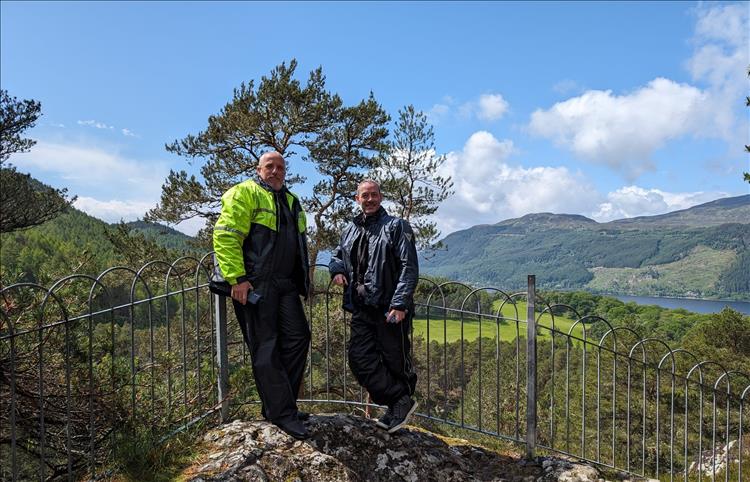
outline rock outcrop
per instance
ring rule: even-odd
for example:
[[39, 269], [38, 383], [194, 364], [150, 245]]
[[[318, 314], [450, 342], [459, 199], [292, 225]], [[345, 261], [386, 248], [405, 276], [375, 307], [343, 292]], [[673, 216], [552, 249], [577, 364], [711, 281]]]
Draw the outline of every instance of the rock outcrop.
[[264, 422], [235, 421], [212, 430], [205, 435], [207, 453], [183, 474], [192, 482], [225, 481], [447, 481], [513, 481], [534, 482], [557, 481], [582, 482], [603, 480], [596, 468], [557, 458], [541, 458], [530, 464], [519, 458], [504, 455], [466, 443], [448, 443], [432, 433], [409, 427], [390, 435], [375, 426], [372, 421], [349, 415], [312, 415], [307, 425], [311, 434], [310, 440], [301, 441], [295, 440], [272, 424]]

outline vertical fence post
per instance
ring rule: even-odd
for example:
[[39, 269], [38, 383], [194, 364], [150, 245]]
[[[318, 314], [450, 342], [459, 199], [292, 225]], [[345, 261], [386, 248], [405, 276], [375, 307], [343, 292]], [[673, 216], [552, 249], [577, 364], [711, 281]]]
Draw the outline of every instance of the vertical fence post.
[[535, 275], [528, 275], [527, 282], [527, 312], [526, 316], [527, 324], [527, 398], [526, 421], [526, 459], [534, 459], [536, 455], [537, 425], [537, 346], [536, 342], [537, 328], [535, 318]]
[[227, 317], [226, 296], [214, 295], [216, 334], [217, 359], [218, 371], [217, 377], [219, 402], [221, 406], [220, 413], [222, 423], [227, 421], [228, 417], [229, 402], [228, 395], [228, 383], [229, 375], [228, 370], [227, 327]]

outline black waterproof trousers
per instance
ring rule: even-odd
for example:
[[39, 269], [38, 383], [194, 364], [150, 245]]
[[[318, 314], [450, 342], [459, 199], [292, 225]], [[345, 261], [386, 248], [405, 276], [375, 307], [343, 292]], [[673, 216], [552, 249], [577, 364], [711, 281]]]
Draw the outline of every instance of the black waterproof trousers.
[[310, 333], [299, 294], [291, 279], [270, 280], [263, 298], [257, 305], [233, 303], [238, 320], [251, 355], [253, 373], [262, 403], [262, 409], [265, 417], [272, 422], [283, 422], [296, 418], [297, 408], [296, 401], [302, 381], [310, 342]]
[[383, 309], [364, 306], [356, 309], [352, 317], [348, 354], [350, 367], [358, 381], [369, 393], [373, 401], [377, 404], [391, 406], [405, 394], [413, 395], [416, 385], [417, 377], [412, 365], [410, 341], [411, 323], [411, 313], [400, 323], [388, 323]]

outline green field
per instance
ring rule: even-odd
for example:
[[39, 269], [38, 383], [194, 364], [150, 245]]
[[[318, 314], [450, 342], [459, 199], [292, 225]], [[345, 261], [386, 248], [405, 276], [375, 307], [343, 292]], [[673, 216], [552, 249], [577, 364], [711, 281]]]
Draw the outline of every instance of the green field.
[[[510, 304], [503, 307], [502, 315], [508, 319], [500, 319], [499, 324], [493, 319], [482, 319], [481, 327], [482, 337], [494, 339], [499, 330], [500, 340], [511, 341], [516, 338], [516, 325], [518, 325], [518, 333], [521, 337], [525, 338], [527, 326], [525, 322], [526, 312], [526, 302], [517, 302], [518, 317], [522, 321], [517, 324], [515, 320], [516, 312]], [[450, 343], [462, 339], [462, 323], [460, 319], [451, 319], [443, 320], [440, 314], [436, 313], [431, 319], [429, 325], [431, 341], [443, 342], [444, 340]], [[480, 324], [476, 318], [465, 316], [463, 323], [463, 340], [472, 341], [479, 337]], [[575, 321], [572, 319], [555, 315], [555, 329], [566, 334]], [[427, 320], [423, 318], [415, 318], [413, 322], [414, 335], [427, 338]], [[552, 327], [552, 320], [550, 314], [544, 314], [538, 324], [547, 327]], [[550, 331], [541, 327], [538, 331], [540, 338], [550, 338]], [[579, 323], [573, 331], [574, 336], [582, 338], [584, 333]], [[495, 310], [499, 305], [499, 301], [495, 303]]]

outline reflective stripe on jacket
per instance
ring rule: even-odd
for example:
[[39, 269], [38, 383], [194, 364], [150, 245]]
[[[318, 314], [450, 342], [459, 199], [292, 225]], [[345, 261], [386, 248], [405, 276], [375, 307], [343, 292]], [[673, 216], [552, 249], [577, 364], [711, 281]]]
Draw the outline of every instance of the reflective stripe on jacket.
[[[218, 266], [224, 279], [232, 286], [246, 279], [252, 283], [268, 279], [272, 274], [278, 225], [277, 208], [273, 191], [263, 182], [249, 179], [230, 188], [221, 198], [222, 210], [213, 230], [213, 245]], [[301, 294], [306, 296], [309, 284], [309, 266], [306, 237], [306, 216], [297, 197], [285, 188], [282, 188], [292, 214], [297, 221], [301, 273], [294, 280]]]

